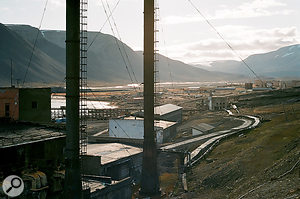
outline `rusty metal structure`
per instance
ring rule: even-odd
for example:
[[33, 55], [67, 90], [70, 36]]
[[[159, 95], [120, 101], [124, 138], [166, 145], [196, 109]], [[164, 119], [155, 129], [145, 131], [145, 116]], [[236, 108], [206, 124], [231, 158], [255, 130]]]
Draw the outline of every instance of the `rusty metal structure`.
[[84, 157], [87, 153], [87, 145], [88, 141], [87, 128], [87, 116], [88, 112], [87, 105], [87, 42], [88, 44], [87, 20], [88, 0], [80, 0], [80, 86], [80, 106], [79, 110], [80, 114], [80, 138], [79, 142], [80, 146], [80, 151], [81, 171], [81, 175], [82, 189], [84, 190], [88, 190], [89, 186], [88, 182], [84, 179], [85, 177], [83, 173], [83, 169], [82, 168], [84, 164], [84, 160], [83, 155]]
[[157, 167], [157, 151], [155, 138], [154, 123], [154, 65], [155, 59], [154, 48], [155, 44], [154, 43], [155, 39], [154, 24], [155, 5], [154, 0], [144, 0], [144, 132], [143, 155], [142, 178], [141, 183], [141, 187], [140, 194], [147, 197], [158, 196], [160, 193], [159, 181], [159, 177]]

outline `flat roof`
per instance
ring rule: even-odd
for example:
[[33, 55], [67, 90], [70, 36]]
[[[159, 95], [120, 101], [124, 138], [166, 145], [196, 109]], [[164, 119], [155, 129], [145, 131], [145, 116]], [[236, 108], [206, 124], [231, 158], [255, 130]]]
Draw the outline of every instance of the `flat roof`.
[[51, 87], [36, 87], [32, 88], [22, 87], [0, 87], [0, 89], [7, 89], [5, 90], [9, 89], [13, 89], [26, 90], [26, 89], [30, 90], [31, 88], [31, 90], [38, 89], [51, 89]]
[[100, 156], [101, 156], [101, 165], [116, 161], [120, 159], [124, 158], [141, 153], [143, 152], [142, 148], [134, 147], [129, 145], [117, 143], [101, 143], [97, 144], [88, 144], [87, 147], [87, 155]]
[[39, 142], [54, 139], [61, 138], [66, 136], [62, 129], [61, 130], [44, 126], [41, 126], [29, 124], [2, 124], [1, 122], [0, 129], [0, 148], [5, 148], [17, 146]]
[[200, 123], [191, 127], [197, 130], [206, 132], [207, 131], [214, 129], [215, 127], [211, 125], [204, 123]]
[[182, 109], [182, 107], [172, 104], [166, 104], [164, 105], [158, 106], [154, 108], [154, 113], [157, 115], [164, 115], [168, 113], [176, 111]]

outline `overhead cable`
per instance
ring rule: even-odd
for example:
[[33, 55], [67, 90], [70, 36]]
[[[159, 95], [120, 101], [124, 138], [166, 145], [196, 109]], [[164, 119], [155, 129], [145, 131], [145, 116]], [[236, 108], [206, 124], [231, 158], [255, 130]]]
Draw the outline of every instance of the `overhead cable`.
[[123, 43], [117, 27], [116, 23], [114, 19], [113, 14], [111, 10], [107, 0], [106, 1], [107, 7], [110, 14], [109, 16], [111, 16], [111, 18], [113, 21], [115, 27], [116, 33], [117, 31], [118, 38], [121, 42], [122, 48], [124, 52], [128, 63], [134, 78], [136, 83], [139, 84], [136, 77], [131, 63], [127, 52], [125, 48], [125, 44]]
[[[116, 37], [116, 35], [114, 31], [113, 27], [110, 21], [109, 16], [106, 9], [104, 4], [103, 1], [104, 0], [101, 0], [102, 5], [106, 16], [108, 20], [111, 30], [115, 40], [116, 44], [121, 56], [126, 68], [128, 74], [132, 84], [134, 85], [134, 82], [131, 75], [130, 71], [128, 67], [124, 56], [122, 52], [118, 41]], [[135, 90], [136, 90], [135, 86], [134, 89]]]
[[242, 62], [256, 77], [257, 78], [263, 83], [262, 79], [258, 76], [258, 75], [245, 61], [236, 51], [230, 44], [230, 43], [225, 40], [225, 39], [221, 34], [210, 22], [195, 5], [191, 0], [187, 0], [192, 6], [192, 7], [196, 9], [196, 10], [203, 18], [207, 23], [217, 34], [226, 44], [232, 51]]
[[32, 60], [35, 49], [37, 42], [37, 41], [40, 31], [44, 17], [46, 10], [48, 2], [48, 0], [46, 0], [42, 16], [37, 32], [34, 43], [31, 54], [29, 60], [26, 71], [24, 77], [23, 82], [23, 86], [25, 83], [27, 74]]
[[88, 52], [89, 49], [93, 44], [100, 33], [106, 24], [109, 20], [112, 15], [119, 4], [120, 0], [118, 0], [118, 1], [110, 13], [110, 14], [107, 18], [104, 23], [99, 30], [92, 40], [90, 44], [87, 49]]

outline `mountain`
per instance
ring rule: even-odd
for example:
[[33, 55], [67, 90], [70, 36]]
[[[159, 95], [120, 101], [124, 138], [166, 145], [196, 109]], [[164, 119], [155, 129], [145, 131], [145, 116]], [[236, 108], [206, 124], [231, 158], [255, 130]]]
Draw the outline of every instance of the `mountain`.
[[[14, 79], [18, 79], [22, 82], [24, 78], [27, 68], [29, 68], [26, 78], [27, 82], [63, 83], [65, 76], [65, 31], [47, 30], [40, 31], [36, 28], [26, 25], [6, 25], [0, 24], [0, 62], [1, 66], [0, 85], [7, 85], [10, 81], [10, 59], [13, 59], [13, 69]], [[98, 35], [88, 51], [88, 77], [89, 81], [101, 82], [114, 84], [135, 82], [136, 78], [138, 82], [142, 82], [143, 76], [143, 57], [142, 52], [135, 52], [128, 46], [111, 35], [93, 32], [88, 32], [89, 43]], [[158, 63], [160, 82], [171, 81], [221, 81], [240, 80], [244, 78], [243, 76], [230, 74], [221, 72], [212, 72], [188, 65], [182, 62], [170, 59], [159, 54], [159, 61]], [[36, 45], [30, 64], [29, 62], [35, 41]], [[123, 51], [121, 55], [118, 47]], [[131, 78], [129, 77], [128, 70], [130, 73]]]
[[[0, 72], [1, 85], [7, 85], [8, 82], [10, 82], [10, 75], [11, 59], [13, 64], [13, 77], [16, 81], [17, 78], [21, 83], [24, 79], [27, 68], [28, 72], [26, 78], [26, 82], [54, 82], [64, 78], [64, 68], [63, 64], [56, 60], [44, 50], [37, 47], [32, 55], [33, 45], [24, 38], [12, 30], [0, 23], [0, 56], [1, 74]], [[32, 53], [31, 63], [28, 69], [28, 64]]]
[[[112, 78], [118, 75], [117, 79], [129, 80], [129, 76], [126, 70], [126, 67], [118, 49], [116, 42], [118, 42], [121, 49], [122, 49], [123, 44], [126, 51], [123, 55], [126, 59], [126, 53], [128, 56], [131, 64], [127, 64], [130, 71], [133, 70], [139, 82], [141, 82], [143, 78], [143, 53], [134, 51], [128, 46], [110, 35], [96, 32], [88, 32], [89, 43], [95, 39], [95, 40], [89, 49], [88, 54], [89, 63], [94, 63], [89, 65], [89, 70], [96, 71], [92, 74], [89, 74], [89, 77], [96, 79], [93, 74], [98, 74], [104, 71], [108, 75], [102, 78]], [[226, 73], [216, 72], [210, 72], [184, 63], [179, 61], [173, 60], [159, 54], [159, 60], [158, 64], [160, 81], [210, 81], [239, 80], [245, 78], [240, 75], [234, 75]], [[59, 46], [64, 47], [65, 45], [65, 31], [42, 30], [44, 37]], [[90, 60], [96, 58], [95, 62]], [[114, 74], [116, 73], [121, 73], [121, 74]], [[132, 66], [132, 70], [131, 69], [130, 65]], [[105, 79], [106, 81], [110, 80]]]
[[[293, 45], [281, 48], [275, 51], [270, 52], [261, 54], [252, 55], [245, 59], [245, 61], [259, 76], [263, 76], [279, 78], [289, 77], [300, 78], [300, 44], [296, 44], [298, 45]], [[216, 61], [212, 63], [210, 67], [206, 67], [200, 66], [201, 68], [213, 71], [227, 72], [230, 73], [246, 75], [248, 74], [252, 74], [251, 72], [242, 62], [230, 60], [225, 61]]]

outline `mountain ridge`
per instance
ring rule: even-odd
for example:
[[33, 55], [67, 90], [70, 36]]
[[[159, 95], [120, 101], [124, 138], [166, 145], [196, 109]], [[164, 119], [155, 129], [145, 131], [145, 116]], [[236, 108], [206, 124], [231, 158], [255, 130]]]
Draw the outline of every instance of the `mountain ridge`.
[[[47, 30], [40, 31], [36, 28], [26, 25], [16, 25], [12, 24], [6, 25], [0, 24], [1, 49], [0, 60], [2, 71], [0, 75], [1, 85], [8, 85], [10, 81], [10, 59], [13, 59], [13, 64], [14, 82], [17, 78], [22, 84], [26, 71], [29, 70], [24, 82], [35, 83], [63, 83], [65, 78], [65, 31]], [[101, 33], [92, 32], [88, 32], [89, 38], [94, 38], [97, 33], [97, 37], [94, 43], [90, 48], [88, 52], [88, 81], [95, 82], [116, 84], [131, 83], [136, 83], [135, 79], [141, 83], [143, 79], [143, 57], [142, 53], [133, 51], [130, 47], [110, 35]], [[159, 54], [159, 60], [158, 64], [160, 79], [161, 82], [174, 81], [221, 81], [241, 80], [245, 77], [241, 75], [234, 75], [222, 72], [212, 72], [192, 66], [179, 61], [173, 60]], [[129, 60], [123, 60], [116, 44], [125, 48], [126, 55], [122, 52], [124, 57], [128, 56]], [[36, 39], [36, 44], [33, 54], [32, 51]], [[28, 63], [32, 53], [32, 58], [30, 64]], [[131, 79], [129, 77], [128, 71], [130, 71]], [[37, 32], [39, 37], [36, 38]]]
[[[300, 78], [300, 44], [296, 44], [294, 45], [286, 46], [270, 52], [251, 55], [244, 60], [258, 75], [268, 77], [279, 78], [292, 77], [296, 78]], [[245, 75], [253, 74], [242, 62], [233, 60], [224, 60], [222, 61], [216, 61], [211, 63], [211, 66], [205, 67], [207, 66], [196, 66], [210, 71], [218, 71], [223, 72], [225, 71], [231, 73]]]

